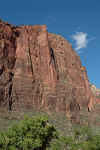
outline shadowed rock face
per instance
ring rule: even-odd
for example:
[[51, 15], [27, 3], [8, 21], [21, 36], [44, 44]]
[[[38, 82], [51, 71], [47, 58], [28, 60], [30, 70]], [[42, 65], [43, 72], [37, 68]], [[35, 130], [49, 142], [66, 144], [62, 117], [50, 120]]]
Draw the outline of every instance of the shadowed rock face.
[[14, 110], [20, 107], [25, 107], [30, 109], [39, 108], [45, 108], [46, 111], [55, 111], [61, 113], [66, 113], [70, 120], [73, 116], [72, 117], [72, 113], [81, 109], [84, 107], [89, 111], [93, 112], [95, 104], [95, 97], [92, 93], [90, 88], [86, 70], [85, 67], [81, 66], [81, 62], [79, 57], [76, 53], [72, 48], [71, 44], [59, 35], [52, 34], [47, 32], [46, 25], [40, 26], [35, 25], [33, 26], [16, 27], [9, 24], [0, 22], [0, 107], [8, 107]]

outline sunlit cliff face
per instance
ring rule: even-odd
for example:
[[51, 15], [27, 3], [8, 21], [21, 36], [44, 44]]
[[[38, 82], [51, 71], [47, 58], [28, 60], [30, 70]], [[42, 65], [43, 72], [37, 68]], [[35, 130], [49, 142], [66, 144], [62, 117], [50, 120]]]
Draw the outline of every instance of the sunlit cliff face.
[[47, 32], [47, 28], [46, 25], [40, 26], [34, 25], [36, 26], [30, 26], [16, 27], [9, 24], [4, 23], [0, 22], [0, 103], [1, 107], [9, 107], [9, 104], [11, 110], [17, 109], [19, 107], [25, 107], [29, 109], [40, 108], [44, 108], [48, 111], [55, 111], [61, 113], [65, 113], [70, 118], [72, 112], [76, 112], [84, 107], [89, 111], [93, 111], [92, 107], [93, 108], [95, 104], [95, 97], [92, 93], [90, 88], [86, 70], [85, 67], [81, 66], [81, 62], [79, 57], [76, 53], [72, 48], [71, 44], [59, 35], [52, 34]]

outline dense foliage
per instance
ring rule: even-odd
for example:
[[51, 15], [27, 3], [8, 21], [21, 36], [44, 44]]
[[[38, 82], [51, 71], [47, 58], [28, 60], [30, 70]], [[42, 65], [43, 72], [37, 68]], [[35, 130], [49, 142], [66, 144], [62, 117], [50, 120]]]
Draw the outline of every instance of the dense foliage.
[[74, 132], [73, 136], [69, 137], [62, 137], [57, 140], [51, 144], [51, 150], [100, 150], [100, 134], [94, 134], [91, 128], [89, 127], [91, 126], [86, 125], [88, 126], [83, 127], [79, 129], [75, 129]]
[[44, 116], [45, 117], [37, 117], [33, 119], [34, 118], [28, 118], [26, 115], [20, 124], [16, 123], [18, 122], [13, 123], [7, 131], [1, 133], [0, 138], [0, 150], [44, 150], [51, 145], [50, 144], [51, 139], [56, 138], [58, 138], [58, 133], [53, 125], [51, 125], [47, 124], [48, 118]]
[[80, 150], [78, 149], [85, 150], [100, 150], [100, 134], [94, 134], [92, 130], [88, 125], [79, 129], [75, 129], [74, 132], [74, 133], [71, 137], [67, 137], [63, 136], [64, 137], [59, 137], [59, 134], [54, 126], [48, 123], [48, 119], [45, 115], [44, 117], [28, 118], [26, 115], [19, 125], [17, 122], [16, 122], [11, 125], [8, 130], [5, 131], [0, 134], [0, 150]]

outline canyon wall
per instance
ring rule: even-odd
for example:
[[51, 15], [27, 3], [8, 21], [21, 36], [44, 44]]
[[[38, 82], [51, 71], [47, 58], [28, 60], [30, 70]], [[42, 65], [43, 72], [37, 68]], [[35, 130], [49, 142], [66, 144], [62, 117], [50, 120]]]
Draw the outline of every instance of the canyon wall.
[[84, 108], [91, 112], [96, 112], [96, 101], [95, 95], [91, 91], [88, 79], [86, 68], [83, 66], [81, 66], [81, 62], [79, 57], [75, 51], [72, 48], [71, 44], [65, 39], [62, 36], [49, 33], [48, 34], [46, 25], [39, 25], [18, 27], [5, 23], [0, 22], [0, 107], [6, 107], [11, 110], [15, 110], [19, 108], [26, 108], [30, 109], [39, 108], [43, 108], [47, 111], [55, 111], [61, 113], [66, 113], [66, 115], [69, 119], [73, 118], [73, 112], [80, 110]]

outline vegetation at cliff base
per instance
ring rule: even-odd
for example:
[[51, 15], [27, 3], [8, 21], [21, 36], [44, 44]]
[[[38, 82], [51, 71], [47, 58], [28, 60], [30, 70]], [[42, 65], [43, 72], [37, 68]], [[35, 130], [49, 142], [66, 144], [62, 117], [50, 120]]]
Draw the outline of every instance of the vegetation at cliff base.
[[73, 135], [69, 137], [63, 136], [59, 136], [59, 134], [54, 125], [50, 124], [49, 125], [48, 118], [45, 116], [42, 117], [28, 118], [26, 115], [23, 120], [20, 123], [18, 122], [13, 123], [9, 128], [9, 129], [0, 133], [0, 150], [76, 150], [80, 149], [85, 150], [100, 150], [100, 134], [94, 134], [93, 131], [89, 125], [83, 127], [78, 129], [75, 129]]
[[16, 122], [11, 125], [8, 130], [5, 131], [0, 134], [0, 148], [6, 150], [33, 150], [44, 149], [44, 150], [48, 147], [49, 147], [51, 139], [56, 138], [57, 140], [58, 136], [58, 133], [53, 125], [49, 124], [47, 124], [48, 120], [47, 117], [37, 117], [33, 119], [34, 118], [28, 118], [26, 115], [23, 120], [22, 120], [20, 124], [19, 124]]

